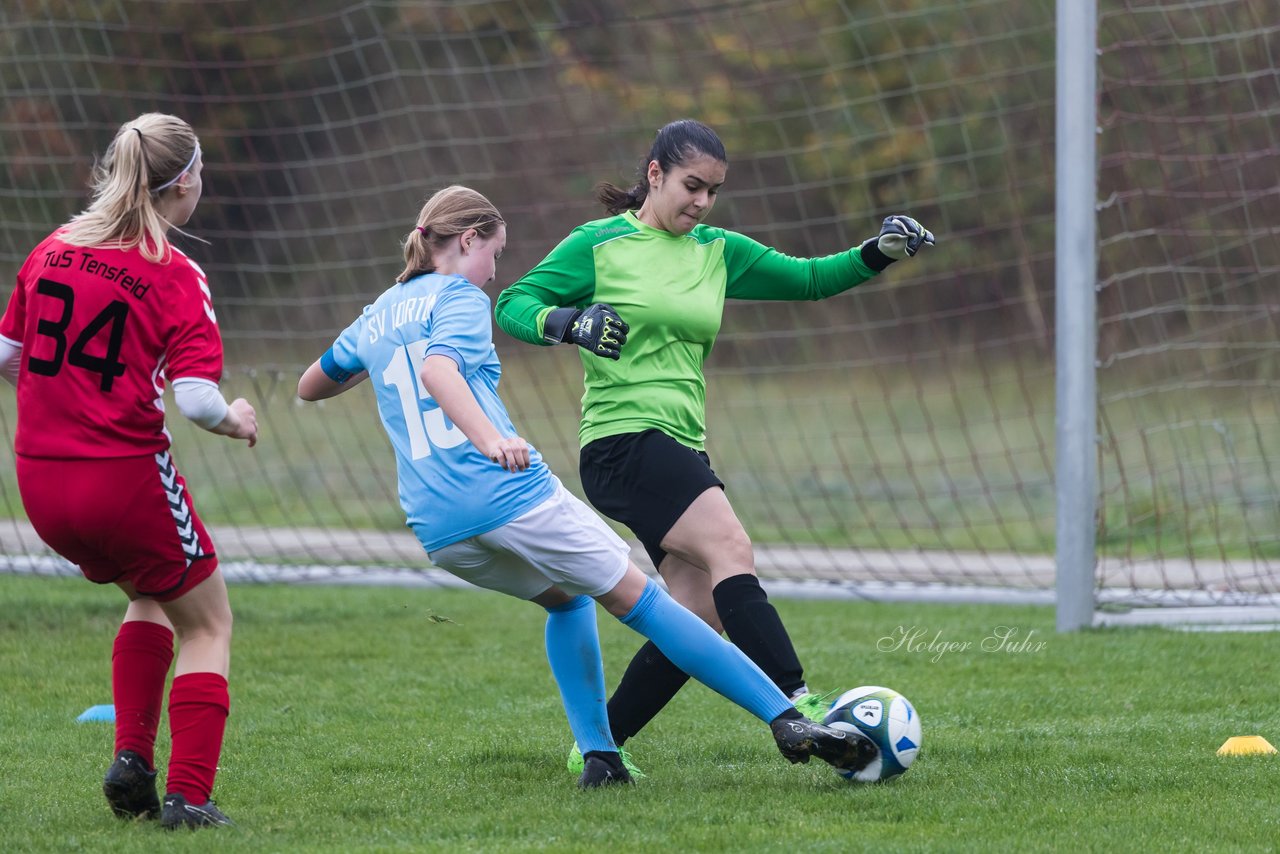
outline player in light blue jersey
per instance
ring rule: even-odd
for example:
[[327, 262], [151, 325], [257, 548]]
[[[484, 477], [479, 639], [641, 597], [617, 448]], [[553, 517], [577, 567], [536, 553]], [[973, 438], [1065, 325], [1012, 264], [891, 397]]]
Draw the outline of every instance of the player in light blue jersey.
[[506, 239], [506, 225], [492, 204], [476, 191], [453, 185], [428, 199], [404, 245], [406, 269], [299, 379], [298, 395], [309, 402], [331, 397], [371, 378], [381, 420], [395, 451], [401, 504], [409, 524], [435, 564], [474, 584], [534, 602], [547, 610], [546, 649], [571, 729], [586, 761], [578, 784], [585, 789], [632, 780], [611, 735], [605, 699], [605, 683], [592, 597], [626, 625], [651, 640], [678, 667], [767, 723], [782, 754], [792, 762], [806, 762], [814, 755], [840, 768], [861, 769], [877, 756], [877, 747], [865, 736], [809, 722], [755, 664], [646, 576], [630, 560], [628, 546], [562, 484], [515, 429], [497, 391], [501, 370], [493, 345], [489, 299], [480, 288], [493, 279]]

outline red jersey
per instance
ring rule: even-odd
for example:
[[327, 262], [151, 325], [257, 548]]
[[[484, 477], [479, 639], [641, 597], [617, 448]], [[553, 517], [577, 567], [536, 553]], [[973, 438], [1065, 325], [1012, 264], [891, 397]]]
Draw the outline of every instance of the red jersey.
[[26, 259], [0, 325], [0, 336], [23, 346], [17, 388], [18, 415], [14, 449], [20, 455], [45, 458], [106, 458], [158, 453], [167, 449], [171, 441], [164, 425], [163, 392], [167, 378], [220, 381], [223, 365], [222, 346], [205, 273], [177, 248], [168, 263], [148, 262], [139, 251], [76, 246], [62, 242], [59, 231], [44, 240]]

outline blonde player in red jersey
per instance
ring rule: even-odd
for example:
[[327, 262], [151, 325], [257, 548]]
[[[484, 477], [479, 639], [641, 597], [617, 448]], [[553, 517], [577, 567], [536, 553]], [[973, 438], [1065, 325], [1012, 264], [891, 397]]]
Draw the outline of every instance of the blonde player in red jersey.
[[[115, 757], [102, 786], [110, 806], [121, 817], [157, 818], [168, 828], [230, 824], [210, 798], [229, 708], [227, 684], [232, 618], [225, 585], [212, 544], [196, 513], [187, 486], [171, 460], [162, 397], [166, 381], [172, 382], [178, 407], [185, 416], [212, 433], [256, 443], [258, 431], [254, 408], [242, 398], [227, 404], [218, 388], [223, 366], [222, 345], [205, 273], [166, 239], [169, 229], [187, 224], [202, 195], [202, 152], [192, 127], [177, 117], [150, 112], [122, 126], [93, 172], [91, 206], [41, 242], [24, 262], [0, 326], [0, 372], [17, 387], [16, 468], [23, 505], [39, 537], [96, 583], [116, 583], [130, 600], [113, 648], [112, 677], [116, 718]], [[175, 632], [180, 646], [168, 704], [172, 746], [163, 807], [157, 795], [153, 752]]]

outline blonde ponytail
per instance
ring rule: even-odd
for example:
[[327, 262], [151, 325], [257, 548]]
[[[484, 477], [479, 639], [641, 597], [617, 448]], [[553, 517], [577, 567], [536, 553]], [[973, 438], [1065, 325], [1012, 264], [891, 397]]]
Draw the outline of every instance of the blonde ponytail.
[[422, 274], [435, 271], [433, 252], [443, 247], [452, 238], [474, 228], [481, 238], [491, 237], [504, 222], [495, 206], [479, 192], [460, 185], [453, 185], [437, 192], [430, 197], [421, 209], [414, 230], [407, 235], [403, 244], [406, 267], [396, 280], [399, 284]]
[[160, 194], [171, 187], [193, 167], [200, 154], [199, 142], [192, 128], [183, 120], [167, 114], [148, 113], [122, 126], [100, 160], [95, 163], [91, 180], [92, 200], [88, 208], [70, 220], [62, 238], [69, 244], [89, 247], [96, 246], [125, 249], [138, 248], [145, 259], [155, 262], [167, 262], [171, 254], [166, 232], [172, 226], [158, 212], [156, 202]]

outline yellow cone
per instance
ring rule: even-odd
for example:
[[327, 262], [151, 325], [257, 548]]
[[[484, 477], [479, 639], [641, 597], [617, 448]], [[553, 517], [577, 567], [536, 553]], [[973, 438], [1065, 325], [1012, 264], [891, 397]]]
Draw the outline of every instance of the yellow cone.
[[1217, 750], [1217, 754], [1222, 756], [1268, 754], [1276, 754], [1277, 750], [1262, 736], [1253, 736], [1238, 736], [1230, 738]]

